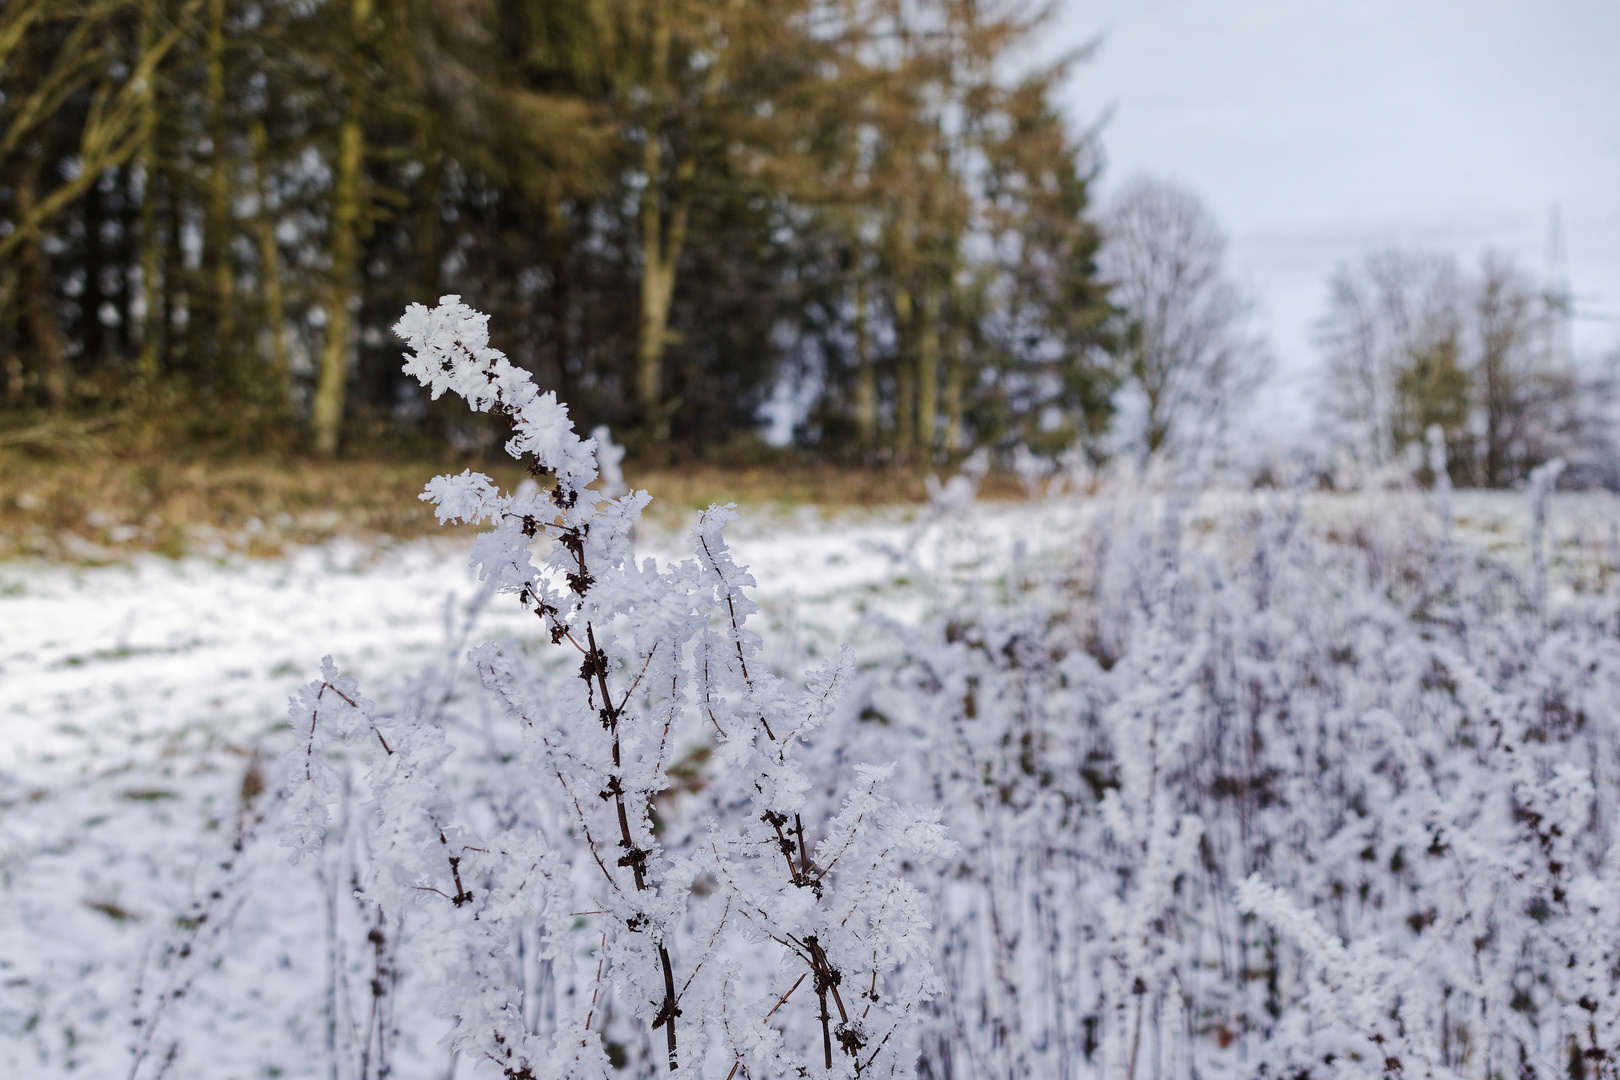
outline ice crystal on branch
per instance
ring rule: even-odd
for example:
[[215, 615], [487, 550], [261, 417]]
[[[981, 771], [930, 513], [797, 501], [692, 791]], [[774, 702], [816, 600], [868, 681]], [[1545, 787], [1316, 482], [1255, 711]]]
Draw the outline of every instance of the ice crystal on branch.
[[[794, 688], [760, 662], [748, 573], [733, 562], [722, 532], [735, 511], [711, 506], [691, 534], [694, 559], [663, 567], [631, 558], [631, 535], [649, 496], [640, 491], [609, 498], [594, 489], [598, 444], [577, 438], [564, 407], [488, 344], [487, 318], [449, 295], [434, 309], [412, 304], [396, 328], [410, 349], [405, 368], [437, 397], [448, 390], [513, 424], [506, 451], [554, 486], [507, 493], [473, 471], [434, 478], [423, 493], [441, 520], [492, 524], [472, 545], [479, 578], [533, 612], [551, 646], [573, 657], [562, 676], [492, 642], [470, 650], [479, 679], [519, 735], [523, 751], [485, 781], [493, 814], [440, 780], [451, 745], [422, 709], [384, 721], [332, 665], [293, 702], [292, 719], [304, 742], [287, 759], [295, 809], [286, 838], [297, 854], [319, 847], [350, 776], [337, 771], [345, 753], [363, 770], [365, 865], [353, 875], [378, 924], [411, 926], [418, 957], [441, 990], [438, 1008], [455, 1022], [453, 1047], [497, 1066], [510, 1080], [604, 1075], [610, 1046], [639, 1041], [642, 1065], [748, 1077], [909, 1075], [915, 1060], [912, 1030], [933, 993], [927, 902], [904, 871], [953, 852], [936, 813], [901, 806], [885, 793], [893, 767], [857, 766], [846, 794], [804, 766], [851, 679], [848, 651]], [[532, 937], [566, 989], [535, 1010], [513, 974], [516, 952]], [[669, 772], [677, 754], [709, 756], [702, 797], [674, 806]]]

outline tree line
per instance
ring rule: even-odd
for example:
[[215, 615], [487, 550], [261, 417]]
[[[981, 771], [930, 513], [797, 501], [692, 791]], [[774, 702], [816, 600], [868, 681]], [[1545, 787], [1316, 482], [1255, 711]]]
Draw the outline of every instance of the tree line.
[[1566, 290], [1538, 283], [1509, 257], [1487, 253], [1474, 272], [1465, 271], [1453, 257], [1438, 253], [1393, 249], [1371, 254], [1360, 265], [1343, 265], [1330, 281], [1328, 310], [1319, 327], [1329, 373], [1324, 385], [1326, 413], [1340, 422], [1342, 439], [1369, 466], [1421, 462], [1424, 442], [1443, 441], [1451, 481], [1462, 485], [1499, 488], [1524, 485], [1535, 468], [1555, 458], [1565, 459], [1575, 484], [1617, 486], [1620, 470], [1609, 412], [1614, 399], [1612, 374], [1577, 365], [1568, 340], [1569, 302]]
[[1023, 5], [953, 0], [11, 0], [0, 15], [0, 353], [6, 410], [72, 410], [118, 403], [189, 410], [194, 430], [297, 443], [324, 455], [388, 432], [475, 444], [490, 437], [406, 385], [390, 327], [406, 303], [462, 292], [493, 314], [500, 345], [589, 424], [607, 422], [638, 446], [699, 453], [755, 432], [761, 407], [782, 380], [813, 390], [798, 436], [809, 445], [875, 459], [922, 460], [988, 441], [1094, 445], [1106, 428], [1118, 379], [1107, 349], [1111, 310], [1096, 266], [1099, 232], [1088, 211], [1095, 154], [1055, 105], [1054, 89], [1078, 53], [1038, 67], [1017, 60], [1046, 16]]
[[[664, 457], [746, 452], [774, 395], [789, 399], [800, 445], [837, 459], [924, 463], [982, 446], [1187, 457], [1232, 444], [1271, 358], [1224, 266], [1224, 236], [1195, 194], [1156, 180], [1126, 183], [1108, 208], [1092, 206], [1100, 150], [1056, 105], [1057, 88], [1084, 50], [1034, 65], [1028, 51], [1051, 12], [1006, 0], [10, 0], [0, 15], [0, 419], [115, 411], [179, 419], [181, 437], [329, 453], [397, 443], [480, 450], [497, 432], [433, 402], [401, 375], [392, 325], [405, 304], [460, 292], [492, 314], [499, 345], [590, 425], [604, 423], [636, 452]], [[1324, 410], [1369, 465], [1394, 460], [1439, 425], [1457, 483], [1511, 486], [1552, 455], [1592, 462], [1590, 479], [1615, 480], [1596, 384], [1549, 351], [1557, 300], [1501, 258], [1469, 276], [1444, 257], [1386, 252], [1335, 276], [1322, 329]]]

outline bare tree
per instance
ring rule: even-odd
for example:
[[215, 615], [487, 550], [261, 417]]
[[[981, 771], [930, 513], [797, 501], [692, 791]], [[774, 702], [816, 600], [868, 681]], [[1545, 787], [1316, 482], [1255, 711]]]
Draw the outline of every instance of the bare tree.
[[1555, 457], [1563, 457], [1572, 467], [1566, 474], [1566, 483], [1613, 483], [1616, 469], [1607, 409], [1613, 400], [1612, 372], [1580, 370], [1567, 356], [1557, 355], [1558, 298], [1541, 289], [1505, 255], [1487, 254], [1473, 296], [1477, 356], [1475, 429], [1478, 434], [1478, 477], [1486, 487], [1507, 487], [1525, 480], [1533, 468]]
[[1585, 373], [1549, 355], [1547, 327], [1556, 314], [1543, 293], [1506, 256], [1486, 255], [1477, 276], [1464, 276], [1449, 256], [1390, 250], [1372, 255], [1359, 268], [1341, 267], [1330, 283], [1329, 310], [1320, 327], [1330, 371], [1328, 410], [1345, 423], [1370, 464], [1381, 465], [1437, 424], [1445, 435], [1454, 480], [1501, 488], [1523, 482], [1534, 467], [1557, 456], [1582, 464], [1574, 471], [1586, 482], [1605, 482], [1614, 469], [1605, 409], [1611, 397], [1608, 379]]
[[1270, 365], [1269, 349], [1250, 327], [1251, 303], [1224, 274], [1226, 238], [1202, 201], [1188, 190], [1165, 181], [1143, 176], [1127, 184], [1105, 217], [1101, 267], [1123, 321], [1117, 350], [1131, 384], [1140, 393], [1146, 410], [1137, 444], [1148, 455], [1164, 449], [1186, 453], [1222, 436], [1237, 400], [1260, 382]]
[[1358, 270], [1343, 265], [1330, 282], [1329, 309], [1319, 328], [1329, 367], [1330, 410], [1346, 423], [1370, 464], [1383, 465], [1403, 446], [1438, 422], [1453, 443], [1467, 424], [1467, 379], [1461, 368], [1462, 294], [1456, 265], [1449, 257], [1387, 250], [1370, 256]]

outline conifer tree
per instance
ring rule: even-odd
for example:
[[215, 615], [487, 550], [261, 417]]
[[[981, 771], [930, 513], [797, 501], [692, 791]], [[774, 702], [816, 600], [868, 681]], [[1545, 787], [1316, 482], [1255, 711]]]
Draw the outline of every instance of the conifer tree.
[[813, 407], [798, 437], [823, 449], [918, 461], [988, 442], [1089, 439], [1106, 419], [1107, 385], [1093, 359], [1099, 304], [1087, 203], [1087, 152], [1052, 104], [1058, 67], [1021, 79], [1009, 75], [1012, 50], [1041, 24], [1018, 5], [957, 0], [679, 0], [496, 0], [472, 6], [417, 0], [239, 1], [235, 0], [18, 0], [0, 13], [0, 321], [7, 408], [66, 402], [81, 375], [115, 389], [104, 401], [158, 391], [212, 437], [336, 452], [354, 422], [441, 442], [453, 431], [479, 442], [478, 423], [428, 403], [399, 377], [386, 344], [394, 310], [450, 290], [480, 295], [512, 338], [512, 356], [592, 420], [639, 438], [639, 450], [692, 455], [755, 432], [761, 407], [780, 385]]

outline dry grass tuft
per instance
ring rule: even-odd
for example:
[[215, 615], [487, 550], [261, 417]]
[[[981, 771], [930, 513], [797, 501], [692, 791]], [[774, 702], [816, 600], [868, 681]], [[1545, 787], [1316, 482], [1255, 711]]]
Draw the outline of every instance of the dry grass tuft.
[[[438, 473], [471, 466], [509, 487], [521, 481], [522, 473], [507, 461], [309, 460], [278, 456], [234, 456], [177, 461], [155, 449], [114, 451], [91, 443], [76, 450], [41, 451], [0, 444], [0, 560], [27, 557], [88, 564], [115, 562], [134, 553], [270, 556], [294, 547], [347, 536], [367, 542], [472, 532], [438, 526], [429, 507], [416, 499], [426, 479]], [[626, 470], [629, 483], [653, 493], [655, 515], [680, 514], [718, 501], [781, 509], [805, 505], [839, 508], [914, 503], [925, 498], [920, 475], [907, 470], [810, 464], [729, 468], [714, 465]], [[1006, 478], [991, 477], [985, 494], [1015, 496], [1018, 486]]]
[[186, 553], [274, 555], [292, 545], [318, 543], [339, 536], [372, 538], [413, 536], [439, 528], [428, 508], [415, 499], [430, 468], [398, 463], [199, 459], [182, 464], [101, 457], [43, 458], [0, 452], [0, 559], [31, 555], [56, 561], [109, 562], [138, 550], [178, 557]]

